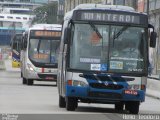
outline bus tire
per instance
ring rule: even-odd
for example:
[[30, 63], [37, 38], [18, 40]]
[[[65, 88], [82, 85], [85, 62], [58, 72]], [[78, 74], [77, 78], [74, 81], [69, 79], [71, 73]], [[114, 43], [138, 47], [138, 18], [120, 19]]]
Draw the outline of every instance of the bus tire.
[[139, 112], [139, 108], [140, 102], [138, 101], [133, 101], [131, 102], [127, 102], [125, 105], [125, 109], [129, 111], [130, 114], [138, 114]]
[[124, 103], [122, 102], [118, 102], [120, 103], [115, 103], [115, 110], [119, 111], [123, 111], [124, 105]]
[[77, 109], [78, 103], [77, 99], [70, 97], [66, 97], [66, 109], [69, 111], [75, 111], [76, 107]]
[[61, 108], [65, 108], [66, 106], [65, 98], [59, 95], [59, 107]]
[[27, 85], [33, 85], [33, 80], [31, 79], [27, 79]]
[[26, 84], [27, 84], [27, 79], [23, 77], [23, 82], [21, 83]]
[[125, 102], [125, 110], [128, 111], [129, 111], [129, 110], [130, 104], [129, 106], [130, 102]]

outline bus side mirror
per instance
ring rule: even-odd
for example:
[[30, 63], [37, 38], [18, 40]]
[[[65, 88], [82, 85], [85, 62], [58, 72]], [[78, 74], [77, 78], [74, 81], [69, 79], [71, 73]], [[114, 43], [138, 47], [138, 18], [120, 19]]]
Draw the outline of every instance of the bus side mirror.
[[64, 43], [67, 44], [69, 39], [70, 39], [71, 31], [71, 29], [67, 27], [66, 29], [65, 27], [64, 34]]
[[150, 41], [150, 47], [155, 48], [156, 47], [156, 43], [157, 33], [155, 32], [151, 32]]

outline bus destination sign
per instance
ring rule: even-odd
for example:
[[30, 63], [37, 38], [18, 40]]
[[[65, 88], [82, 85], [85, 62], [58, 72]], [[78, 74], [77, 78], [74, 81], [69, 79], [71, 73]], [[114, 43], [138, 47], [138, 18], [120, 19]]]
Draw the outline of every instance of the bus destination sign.
[[109, 13], [105, 13], [95, 12], [97, 13], [93, 12], [80, 12], [80, 20], [96, 21], [100, 21], [113, 22], [128, 23], [140, 24], [140, 16], [128, 14], [123, 14]]
[[39, 37], [60, 37], [61, 36], [61, 32], [57, 31], [34, 31], [34, 36]]

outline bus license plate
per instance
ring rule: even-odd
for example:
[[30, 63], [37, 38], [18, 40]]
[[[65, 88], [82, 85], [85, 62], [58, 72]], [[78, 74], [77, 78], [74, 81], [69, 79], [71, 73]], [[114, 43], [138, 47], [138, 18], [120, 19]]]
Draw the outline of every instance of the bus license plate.
[[138, 92], [134, 90], [125, 90], [124, 92], [125, 94], [136, 95], [138, 94]]
[[45, 79], [49, 80], [53, 80], [55, 78], [53, 77], [46, 77]]

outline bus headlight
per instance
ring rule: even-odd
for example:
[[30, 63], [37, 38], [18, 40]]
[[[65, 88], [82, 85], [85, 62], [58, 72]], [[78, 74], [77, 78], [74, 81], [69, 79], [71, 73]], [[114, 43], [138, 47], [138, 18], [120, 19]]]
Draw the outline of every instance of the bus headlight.
[[88, 84], [86, 82], [77, 80], [69, 80], [68, 79], [67, 84], [73, 86], [86, 87]]
[[31, 71], [35, 71], [33, 67], [28, 63], [27, 65], [29, 70]]
[[140, 85], [130, 85], [129, 84], [128, 89], [136, 90], [140, 90]]

